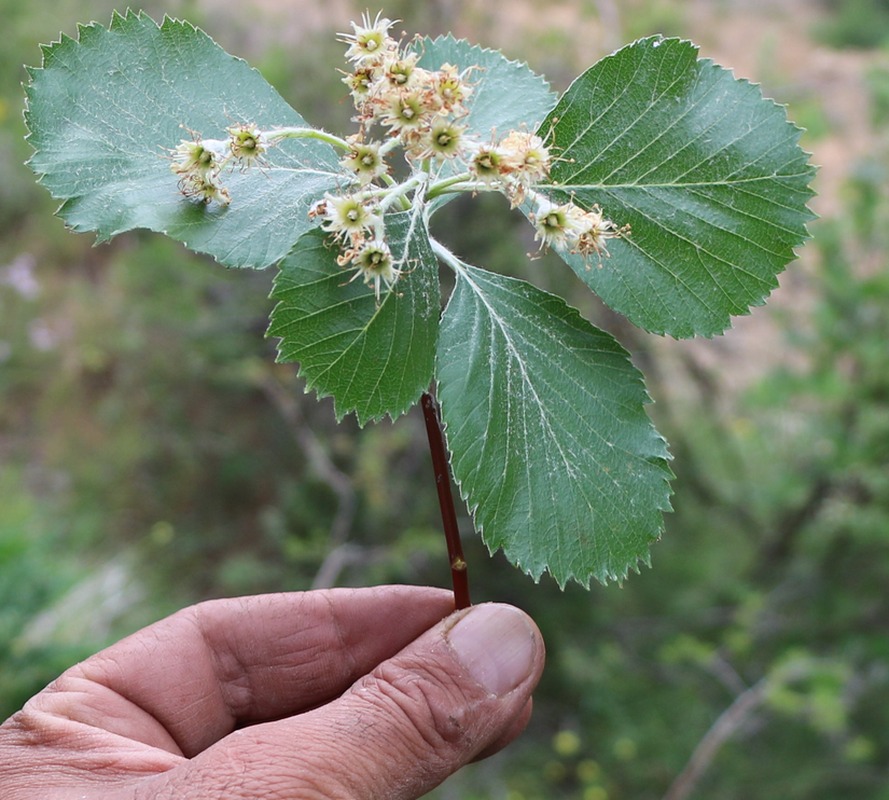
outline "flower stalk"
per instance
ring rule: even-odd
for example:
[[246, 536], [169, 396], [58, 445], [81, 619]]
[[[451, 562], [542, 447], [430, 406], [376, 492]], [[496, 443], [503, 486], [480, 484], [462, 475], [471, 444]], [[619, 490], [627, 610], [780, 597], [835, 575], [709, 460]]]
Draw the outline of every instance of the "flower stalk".
[[437, 402], [429, 392], [422, 394], [421, 402], [430, 449], [444, 532], [446, 541], [456, 608], [458, 610], [470, 607], [471, 603], [468, 581], [467, 564], [463, 553], [452, 493], [447, 454]]

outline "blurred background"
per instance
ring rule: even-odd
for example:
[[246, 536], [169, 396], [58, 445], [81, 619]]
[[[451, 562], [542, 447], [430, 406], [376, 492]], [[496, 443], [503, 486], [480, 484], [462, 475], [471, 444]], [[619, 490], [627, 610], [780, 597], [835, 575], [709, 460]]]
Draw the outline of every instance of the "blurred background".
[[[528, 262], [529, 227], [494, 197], [448, 205], [439, 230], [466, 260], [562, 293], [631, 350], [656, 402], [649, 410], [675, 453], [675, 510], [647, 568], [620, 586], [559, 589], [546, 577], [538, 586], [483, 548], [462, 511], [474, 598], [512, 601], [536, 617], [548, 643], [548, 665], [527, 735], [505, 753], [456, 775], [433, 795], [444, 799], [710, 800], [889, 799], [889, 338], [889, 2], [885, 0], [548, 0], [391, 2], [383, 10], [410, 34], [453, 32], [527, 61], [560, 91], [585, 68], [624, 43], [655, 32], [691, 38], [706, 56], [761, 84], [806, 131], [802, 141], [819, 166], [813, 237], [769, 301], [715, 340], [680, 342], [644, 335], [598, 306], [569, 270], [548, 259]], [[24, 64], [40, 64], [38, 44], [76, 33], [76, 22], [109, 21], [112, 0], [0, 0], [5, 34], [0, 56], [0, 720], [70, 664], [113, 640], [190, 602], [225, 595], [395, 581], [447, 585], [449, 578], [419, 413], [359, 430], [351, 418], [337, 426], [330, 403], [305, 394], [292, 366], [274, 365], [274, 344], [264, 338], [272, 273], [228, 271], [157, 235], [135, 233], [95, 248], [90, 236], [69, 234], [53, 213], [55, 204], [23, 164], [29, 154], [22, 121]], [[251, 61], [310, 122], [342, 133], [351, 130], [336, 34], [366, 8], [343, 0], [149, 1], [145, 11], [188, 18], [208, 31], [224, 48]]]

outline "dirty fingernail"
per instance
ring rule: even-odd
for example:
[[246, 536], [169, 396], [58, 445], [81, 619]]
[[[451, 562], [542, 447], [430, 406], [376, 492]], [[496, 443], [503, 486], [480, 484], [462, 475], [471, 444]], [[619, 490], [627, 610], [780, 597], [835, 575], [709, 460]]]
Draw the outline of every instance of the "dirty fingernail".
[[538, 635], [535, 628], [526, 615], [514, 607], [500, 604], [484, 604], [474, 607], [459, 620], [447, 634], [447, 638], [458, 659], [474, 679], [489, 692], [499, 696], [507, 693], [519, 685], [533, 670], [538, 643]]

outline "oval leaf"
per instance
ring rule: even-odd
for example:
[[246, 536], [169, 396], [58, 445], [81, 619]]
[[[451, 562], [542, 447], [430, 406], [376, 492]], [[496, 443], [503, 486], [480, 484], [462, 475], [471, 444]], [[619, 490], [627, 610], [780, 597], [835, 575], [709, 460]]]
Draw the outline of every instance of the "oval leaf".
[[644, 412], [648, 397], [641, 378], [624, 349], [608, 334], [593, 327], [560, 299], [519, 280], [464, 266], [442, 320], [436, 363], [438, 391], [454, 475], [489, 549], [503, 549], [508, 558], [536, 579], [547, 569], [562, 587], [570, 578], [588, 586], [590, 576], [600, 581], [620, 580], [641, 561], [647, 563], [649, 545], [661, 534], [663, 510], [669, 510], [668, 448]]
[[404, 212], [387, 217], [388, 240], [394, 256], [403, 261], [404, 272], [377, 305], [373, 291], [336, 264], [338, 250], [319, 229], [304, 235], [291, 254], [281, 262], [271, 297], [279, 301], [272, 313], [268, 335], [279, 337], [279, 361], [299, 361], [300, 373], [320, 396], [333, 395], [338, 419], [354, 411], [360, 424], [388, 415], [394, 419], [409, 409], [431, 383], [440, 309], [437, 263], [430, 250], [427, 234], [418, 213]]
[[731, 73], [708, 60], [698, 60], [696, 46], [676, 39], [650, 38], [636, 42], [599, 62], [575, 81], [540, 128], [540, 135], [548, 134], [559, 157], [550, 173], [554, 187], [542, 190], [556, 202], [572, 200], [587, 208], [599, 203], [605, 216], [620, 226], [631, 224], [631, 236], [608, 243], [612, 257], [599, 265], [572, 254], [559, 254], [608, 305], [648, 331], [682, 337], [720, 333], [730, 325], [730, 316], [747, 313], [751, 305], [760, 305], [777, 283], [776, 276], [794, 256], [793, 249], [807, 237], [806, 222], [813, 217], [805, 205], [812, 194], [808, 185], [815, 172], [798, 144], [800, 130], [788, 122], [783, 108], [763, 98], [758, 87], [733, 77]]
[[79, 41], [66, 37], [44, 49], [44, 68], [31, 71], [26, 118], [35, 152], [29, 163], [52, 194], [65, 201], [58, 212], [75, 231], [96, 231], [101, 240], [137, 227], [162, 232], [231, 266], [265, 267], [286, 255], [301, 234], [313, 226], [306, 213], [313, 202], [336, 185], [340, 165], [331, 146], [316, 141], [288, 140], [269, 150], [267, 167], [224, 176], [233, 198], [229, 206], [199, 204], [180, 195], [167, 154], [192, 131], [206, 138], [225, 138], [225, 127], [248, 122], [264, 127], [305, 125], [304, 121], [252, 67], [228, 54], [202, 32], [187, 23], [166, 19], [160, 27], [144, 14], [115, 15], [109, 30], [96, 23], [79, 29]]

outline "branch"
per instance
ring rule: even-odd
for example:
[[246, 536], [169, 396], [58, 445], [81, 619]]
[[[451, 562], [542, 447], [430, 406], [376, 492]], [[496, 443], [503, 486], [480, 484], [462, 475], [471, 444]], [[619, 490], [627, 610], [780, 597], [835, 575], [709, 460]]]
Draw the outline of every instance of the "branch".
[[447, 547], [454, 591], [456, 609], [468, 608], [471, 604], [468, 583], [467, 566], [463, 552], [452, 494], [446, 449], [437, 404], [434, 398], [427, 392], [422, 395], [421, 403], [429, 442], [444, 531]]
[[735, 734], [754, 710], [763, 702], [768, 679], [763, 677], [758, 682], [741, 693], [716, 720], [699, 742], [687, 764], [673, 782], [662, 800], [686, 800], [710, 765], [721, 747]]
[[388, 548], [380, 547], [366, 547], [346, 542], [335, 547], [328, 552], [317, 571], [311, 585], [311, 590], [332, 588], [337, 585], [340, 574], [348, 567], [359, 564], [367, 566], [370, 562], [384, 560], [388, 552]]

